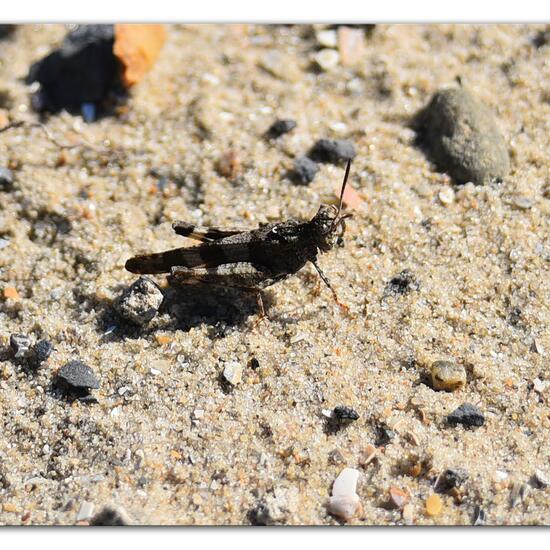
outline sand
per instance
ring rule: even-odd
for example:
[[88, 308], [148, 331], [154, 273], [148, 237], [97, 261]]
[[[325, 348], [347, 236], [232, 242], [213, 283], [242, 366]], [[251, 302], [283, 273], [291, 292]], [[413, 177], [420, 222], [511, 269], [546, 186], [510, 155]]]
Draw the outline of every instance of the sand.
[[[482, 508], [488, 525], [544, 524], [550, 522], [550, 490], [532, 480], [537, 469], [549, 476], [550, 243], [549, 239], [550, 45], [534, 45], [545, 25], [378, 25], [367, 34], [365, 50], [356, 66], [318, 72], [310, 58], [319, 49], [311, 26], [172, 25], [159, 60], [118, 113], [89, 124], [65, 112], [45, 119], [48, 130], [61, 142], [84, 140], [96, 147], [61, 150], [38, 128], [19, 128], [0, 134], [0, 165], [14, 168], [14, 189], [0, 192], [0, 236], [10, 243], [0, 251], [0, 288], [16, 287], [19, 300], [0, 298], [0, 524], [73, 524], [110, 503], [122, 506], [137, 524], [250, 524], [262, 503], [273, 524], [336, 525], [342, 522], [326, 511], [332, 483], [344, 467], [358, 468], [361, 511], [348, 524], [471, 525]], [[319, 262], [351, 313], [339, 309], [311, 266], [265, 292], [269, 320], [257, 324], [255, 299], [237, 294], [223, 297], [191, 286], [177, 296], [144, 328], [125, 325], [113, 311], [113, 300], [137, 278], [123, 269], [126, 259], [135, 254], [181, 246], [184, 240], [171, 232], [171, 222], [178, 219], [221, 227], [247, 227], [290, 217], [309, 218], [342, 181], [343, 167], [324, 164], [309, 186], [294, 185], [287, 174], [293, 162], [322, 137], [352, 139], [357, 151], [350, 183], [364, 201], [348, 223], [343, 245], [322, 256]], [[455, 85], [455, 77], [493, 111], [510, 150], [511, 171], [502, 183], [457, 186], [433, 165], [416, 144], [410, 121], [440, 87]], [[24, 79], [30, 65], [60, 43], [68, 28], [61, 25], [27, 25], [0, 43], [0, 87], [8, 120], [37, 120]], [[71, 402], [51, 386], [58, 368], [74, 358], [86, 362], [99, 377], [98, 403]], [[51, 340], [56, 350], [35, 373], [13, 359], [8, 340], [14, 332]], [[428, 371], [435, 360], [450, 360], [466, 368], [467, 384], [455, 392], [434, 391], [429, 382]], [[439, 475], [447, 469], [465, 469], [468, 477], [457, 492], [441, 492], [442, 511], [434, 517], [426, 513], [425, 504]], [[449, 427], [444, 418], [465, 401], [479, 407], [486, 419], [481, 428]], [[337, 432], [330, 430], [323, 412], [340, 405], [352, 406], [360, 418]], [[298, 128], [272, 143], [262, 136], [277, 118], [295, 118]], [[407, 268], [418, 284], [403, 295], [388, 292], [388, 282]], [[217, 172], [217, 161], [232, 148], [240, 161], [235, 177], [224, 177]], [[229, 387], [220, 377], [229, 360], [243, 365], [242, 382]], [[409, 492], [410, 504], [405, 515], [389, 503], [390, 486]], [[394, 438], [383, 446], [378, 440], [380, 425], [393, 429]], [[377, 458], [365, 464], [365, 449], [378, 444]]]

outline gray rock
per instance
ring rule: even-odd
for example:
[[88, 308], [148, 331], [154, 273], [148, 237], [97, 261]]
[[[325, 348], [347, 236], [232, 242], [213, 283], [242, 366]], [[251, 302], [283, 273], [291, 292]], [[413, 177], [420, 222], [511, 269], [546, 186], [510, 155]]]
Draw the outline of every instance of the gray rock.
[[356, 152], [353, 143], [348, 140], [321, 139], [316, 142], [311, 151], [309, 156], [314, 160], [321, 162], [336, 164], [352, 159], [356, 156]]
[[481, 427], [485, 422], [485, 418], [481, 411], [475, 406], [468, 403], [464, 403], [447, 416], [448, 423], [453, 425], [460, 424], [468, 427], [472, 426]]
[[156, 315], [163, 300], [163, 295], [159, 288], [149, 279], [145, 277], [141, 277], [126, 289], [115, 304], [115, 308], [121, 317], [130, 322], [139, 325], [145, 325], [151, 321]]
[[82, 362], [77, 360], [72, 360], [63, 366], [59, 371], [57, 375], [58, 384], [70, 390], [77, 391], [82, 390], [99, 389], [99, 382], [95, 374], [91, 368]]
[[287, 133], [296, 128], [297, 124], [295, 120], [289, 119], [282, 119], [278, 120], [272, 124], [267, 133], [268, 137], [273, 138], [277, 138]]
[[32, 362], [35, 367], [39, 366], [48, 359], [52, 352], [54, 348], [52, 343], [48, 340], [42, 339], [34, 345], [32, 352]]
[[436, 164], [443, 170], [448, 172], [458, 184], [471, 181], [475, 184], [481, 185], [498, 178], [504, 178], [510, 170], [509, 156], [506, 144], [492, 113], [486, 106], [462, 88], [440, 90], [436, 93], [427, 107], [418, 115], [417, 122], [420, 134]]
[[31, 341], [28, 335], [22, 334], [12, 334], [10, 337], [10, 346], [14, 354], [14, 358], [20, 359], [26, 356], [29, 351]]
[[297, 159], [294, 164], [294, 169], [292, 175], [292, 179], [297, 183], [304, 185], [309, 183], [313, 181], [319, 169], [317, 163], [307, 157], [304, 156]]
[[12, 171], [9, 169], [4, 167], [0, 167], [0, 189], [5, 189], [10, 188], [14, 181], [14, 176]]

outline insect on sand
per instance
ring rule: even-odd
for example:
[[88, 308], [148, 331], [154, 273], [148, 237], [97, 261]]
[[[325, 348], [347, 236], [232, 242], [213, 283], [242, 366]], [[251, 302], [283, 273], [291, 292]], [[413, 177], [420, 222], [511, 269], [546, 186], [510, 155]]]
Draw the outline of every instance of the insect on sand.
[[313, 219], [303, 222], [293, 219], [276, 223], [265, 224], [254, 230], [233, 229], [229, 230], [201, 227], [182, 221], [175, 221], [172, 226], [175, 232], [179, 235], [200, 241], [198, 246], [178, 248], [159, 253], [140, 255], [130, 258], [124, 266], [129, 272], [140, 274], [152, 274], [169, 273], [168, 280], [171, 284], [204, 284], [235, 288], [256, 293], [261, 314], [260, 320], [266, 317], [261, 292], [265, 288], [298, 272], [308, 261], [313, 264], [321, 278], [331, 291], [336, 303], [347, 311], [347, 307], [339, 301], [338, 296], [317, 262], [317, 254], [330, 251], [336, 243], [337, 238], [345, 232], [345, 220], [352, 214], [341, 214], [344, 194], [352, 161], [348, 161], [340, 194], [338, 206], [322, 204]]

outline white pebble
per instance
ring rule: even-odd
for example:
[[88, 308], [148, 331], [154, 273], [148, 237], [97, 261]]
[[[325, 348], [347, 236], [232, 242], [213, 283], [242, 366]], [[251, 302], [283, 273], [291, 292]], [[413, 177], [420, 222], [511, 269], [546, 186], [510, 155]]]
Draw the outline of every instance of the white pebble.
[[357, 513], [360, 503], [360, 499], [356, 494], [351, 496], [334, 496], [330, 497], [328, 507], [328, 512], [347, 521], [353, 518]]
[[334, 482], [332, 490], [332, 495], [329, 500], [328, 507], [328, 511], [332, 514], [342, 518], [347, 521], [353, 518], [357, 513], [360, 507], [360, 500], [356, 492], [356, 488], [359, 475], [359, 471], [351, 468], [344, 468]]
[[332, 30], [321, 30], [316, 33], [316, 39], [319, 44], [320, 45], [326, 48], [336, 48], [337, 46], [338, 40], [336, 31]]
[[231, 362], [227, 363], [224, 368], [223, 375], [224, 377], [230, 384], [235, 385], [241, 381], [242, 377], [243, 367], [237, 362]]
[[323, 49], [314, 55], [313, 58], [319, 67], [325, 71], [329, 71], [335, 68], [338, 64], [340, 60], [339, 54], [336, 50], [328, 49]]
[[193, 417], [195, 420], [199, 420], [203, 418], [204, 416], [204, 410], [202, 409], [195, 409], [193, 412]]
[[77, 522], [81, 521], [86, 520], [92, 517], [94, 509], [94, 504], [88, 501], [83, 501], [81, 505], [78, 513], [76, 519]]
[[455, 193], [453, 189], [449, 187], [446, 187], [439, 192], [438, 196], [441, 203], [445, 205], [449, 205], [453, 203], [455, 199]]
[[334, 482], [332, 490], [332, 496], [347, 496], [352, 495], [356, 493], [356, 489], [357, 483], [359, 476], [359, 471], [355, 469], [351, 468], [344, 468]]

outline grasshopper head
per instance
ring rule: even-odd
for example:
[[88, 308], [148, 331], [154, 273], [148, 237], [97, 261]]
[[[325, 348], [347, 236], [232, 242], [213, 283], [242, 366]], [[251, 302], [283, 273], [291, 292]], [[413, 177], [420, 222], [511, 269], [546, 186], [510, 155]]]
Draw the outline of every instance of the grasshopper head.
[[317, 213], [310, 222], [312, 230], [313, 237], [318, 248], [324, 252], [328, 251], [335, 245], [337, 238], [343, 234], [345, 230], [345, 219], [351, 216], [351, 214], [340, 215], [342, 207], [344, 191], [349, 175], [351, 164], [351, 159], [347, 165], [343, 183], [338, 208], [334, 205], [321, 205]]

